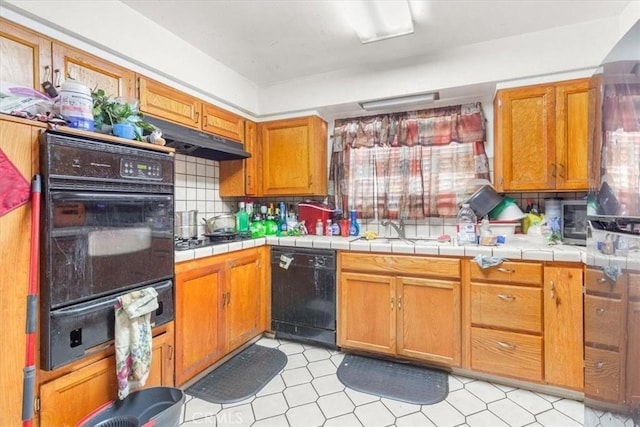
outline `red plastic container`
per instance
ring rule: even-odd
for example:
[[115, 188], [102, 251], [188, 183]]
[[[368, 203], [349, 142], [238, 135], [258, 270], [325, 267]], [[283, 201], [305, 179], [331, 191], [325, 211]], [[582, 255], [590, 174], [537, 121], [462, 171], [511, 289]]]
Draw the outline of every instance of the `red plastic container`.
[[322, 222], [323, 226], [323, 231], [326, 226], [327, 220], [331, 219], [333, 211], [330, 207], [324, 204], [316, 202], [306, 202], [298, 204], [298, 221], [304, 221], [309, 234], [315, 234], [315, 226], [319, 218]]

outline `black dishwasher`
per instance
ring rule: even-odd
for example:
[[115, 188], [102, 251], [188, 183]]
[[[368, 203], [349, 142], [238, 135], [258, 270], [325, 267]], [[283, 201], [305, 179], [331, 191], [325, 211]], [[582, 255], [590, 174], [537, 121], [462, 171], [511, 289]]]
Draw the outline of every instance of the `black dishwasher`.
[[336, 349], [336, 254], [334, 250], [284, 247], [271, 247], [272, 321], [271, 325], [276, 337], [317, 344]]

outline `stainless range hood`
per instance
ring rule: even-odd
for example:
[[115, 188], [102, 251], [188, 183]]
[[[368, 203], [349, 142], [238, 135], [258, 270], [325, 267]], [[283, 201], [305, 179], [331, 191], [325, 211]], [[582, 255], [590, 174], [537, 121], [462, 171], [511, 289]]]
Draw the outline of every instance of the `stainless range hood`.
[[162, 131], [162, 136], [166, 141], [166, 145], [175, 149], [177, 153], [197, 157], [220, 161], [242, 159], [251, 157], [250, 153], [245, 151], [243, 144], [215, 135], [209, 134], [163, 120], [147, 116], [145, 116], [144, 120]]

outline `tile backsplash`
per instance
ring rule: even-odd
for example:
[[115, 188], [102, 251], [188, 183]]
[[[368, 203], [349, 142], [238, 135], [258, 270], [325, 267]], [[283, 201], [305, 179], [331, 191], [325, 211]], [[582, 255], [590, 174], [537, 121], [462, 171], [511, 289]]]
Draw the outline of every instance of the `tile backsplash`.
[[[221, 197], [219, 191], [219, 163], [216, 161], [177, 154], [175, 160], [175, 211], [198, 210], [199, 234], [204, 233], [203, 223], [202, 219], [211, 217], [225, 213], [236, 212], [242, 197]], [[455, 218], [433, 218], [405, 221], [405, 232], [408, 237], [427, 236], [438, 236], [444, 234], [454, 235], [455, 231]], [[585, 197], [586, 193], [582, 192], [570, 193], [540, 193], [505, 193], [504, 195], [515, 199], [519, 207], [524, 211], [528, 200], [538, 205], [541, 211], [544, 212], [544, 199], [549, 197], [571, 200], [575, 200]], [[298, 203], [310, 199], [306, 197], [275, 197], [251, 198], [255, 206], [263, 204], [268, 206], [272, 203], [276, 207], [279, 202], [284, 201], [289, 206], [297, 207]], [[379, 220], [360, 220], [361, 232], [369, 230], [376, 231], [382, 236], [395, 236], [395, 231], [389, 226], [381, 226]], [[314, 197], [310, 200], [322, 201], [323, 197]]]

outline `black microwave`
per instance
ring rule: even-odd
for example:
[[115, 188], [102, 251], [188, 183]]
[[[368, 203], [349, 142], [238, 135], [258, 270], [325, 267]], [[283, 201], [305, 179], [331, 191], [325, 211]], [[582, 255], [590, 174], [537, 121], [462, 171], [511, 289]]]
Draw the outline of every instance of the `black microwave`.
[[562, 241], [565, 243], [586, 246], [587, 228], [587, 205], [586, 200], [561, 200], [561, 229]]

